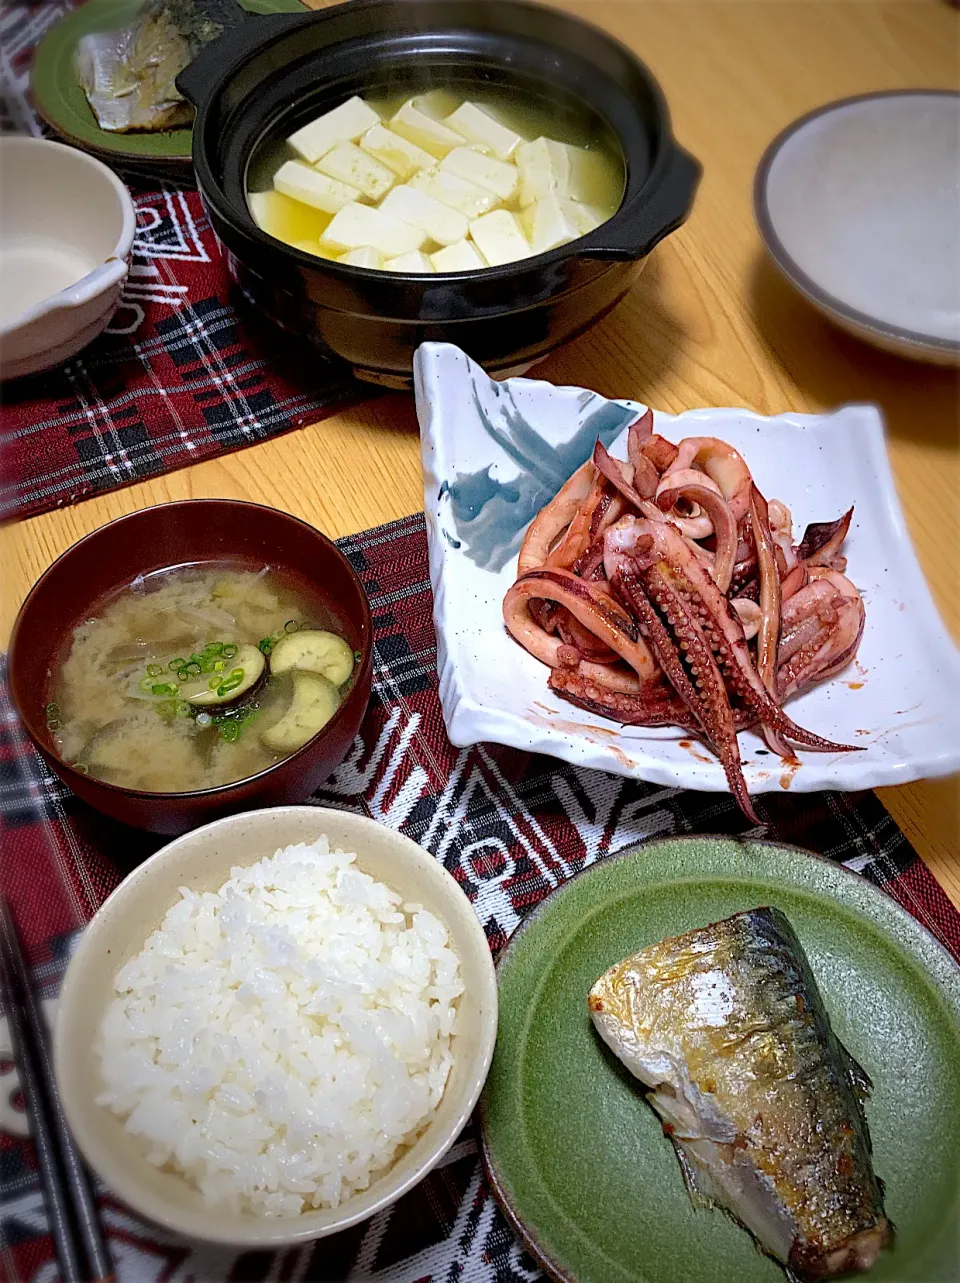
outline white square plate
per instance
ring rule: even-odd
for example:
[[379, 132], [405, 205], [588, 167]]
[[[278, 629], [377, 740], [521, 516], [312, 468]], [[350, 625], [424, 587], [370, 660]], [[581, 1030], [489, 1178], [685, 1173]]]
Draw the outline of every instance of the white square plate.
[[[589, 457], [598, 435], [617, 457], [625, 457], [626, 426], [645, 408], [632, 401], [609, 401], [592, 392], [523, 379], [494, 382], [456, 346], [425, 343], [415, 356], [416, 400], [421, 429], [430, 569], [435, 601], [440, 697], [449, 738], [458, 747], [487, 740], [557, 757], [569, 762], [666, 785], [712, 791], [726, 791], [724, 772], [710, 751], [678, 729], [619, 727], [558, 698], [548, 687], [546, 668], [511, 639], [502, 623], [501, 600], [515, 577], [518, 548], [528, 523], [576, 467]], [[740, 735], [746, 782], [753, 794], [789, 786], [799, 791], [861, 789], [946, 774], [960, 767], [960, 656], [936, 611], [906, 532], [888, 461], [880, 415], [873, 406], [853, 405], [826, 415], [786, 414], [769, 418], [739, 409], [701, 409], [676, 416], [655, 411], [654, 429], [672, 441], [691, 435], [717, 435], [742, 452], [763, 493], [790, 506], [797, 540], [809, 522], [834, 520], [854, 503], [854, 519], [844, 548], [850, 575], [866, 601], [866, 625], [857, 660], [838, 676], [789, 703], [789, 713], [799, 724], [834, 741], [862, 746], [862, 752], [829, 754], [800, 751], [800, 769], [788, 771], [753, 732]]]

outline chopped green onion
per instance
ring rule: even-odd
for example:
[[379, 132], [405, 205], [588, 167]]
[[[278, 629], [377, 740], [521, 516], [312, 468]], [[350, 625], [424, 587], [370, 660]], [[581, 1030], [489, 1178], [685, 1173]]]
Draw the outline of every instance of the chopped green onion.
[[168, 665], [169, 671], [178, 672], [187, 667], [187, 660], [181, 657], [178, 657], [171, 660]]
[[224, 660], [220, 659], [214, 661], [213, 668], [215, 673], [220, 673], [224, 671], [226, 665]]
[[235, 668], [225, 680], [221, 684], [216, 687], [217, 693], [221, 697], [230, 693], [240, 685], [244, 678], [244, 672], [243, 668]]
[[163, 669], [161, 665], [155, 664], [147, 664], [146, 671], [147, 676], [155, 678], [161, 676], [163, 673]]
[[222, 678], [214, 674], [208, 681], [208, 690], [217, 690], [222, 680]]
[[172, 683], [160, 683], [152, 685], [151, 692], [154, 696], [175, 696], [179, 693], [179, 689], [177, 685]]
[[269, 656], [273, 647], [273, 637], [266, 637], [259, 640], [258, 647], [264, 655]]
[[287, 633], [292, 633], [297, 632], [300, 626], [297, 620], [291, 619], [286, 622], [284, 626], [284, 631]]
[[49, 702], [45, 708], [47, 730], [54, 731], [61, 729], [62, 724], [62, 719], [59, 707], [55, 702]]
[[236, 721], [222, 722], [218, 727], [218, 733], [223, 740], [230, 743], [236, 742], [239, 738], [241, 733], [241, 724]]
[[73, 769], [78, 773], [82, 775], [89, 775], [89, 769], [87, 765], [76, 761], [73, 765]]
[[161, 700], [157, 705], [157, 710], [165, 720], [172, 720], [176, 713], [177, 701], [172, 699]]
[[225, 645], [221, 642], [210, 642], [204, 648], [203, 655], [212, 656], [219, 656], [223, 651]]
[[143, 677], [138, 684], [139, 690], [147, 694], [152, 693], [153, 679], [148, 676]]
[[236, 655], [238, 650], [237, 646], [231, 643], [229, 643], [224, 646], [222, 654], [225, 660], [232, 660]]
[[176, 715], [182, 717], [188, 717], [192, 715], [193, 710], [191, 705], [185, 701], [181, 700], [177, 702], [175, 707]]
[[185, 671], [187, 675], [192, 676], [200, 675], [201, 671], [201, 667], [200, 663], [191, 659], [185, 666]]
[[354, 653], [354, 659], [356, 663], [360, 662], [362, 658], [362, 653], [357, 649]]

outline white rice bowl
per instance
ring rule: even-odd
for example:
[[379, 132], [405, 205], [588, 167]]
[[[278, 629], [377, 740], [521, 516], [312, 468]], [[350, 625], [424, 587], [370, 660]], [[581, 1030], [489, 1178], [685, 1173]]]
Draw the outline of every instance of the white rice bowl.
[[355, 854], [334, 850], [322, 839], [287, 847], [247, 868], [235, 868], [219, 891], [197, 894], [186, 889], [142, 949], [114, 977], [115, 996], [101, 1022], [96, 1044], [104, 1087], [96, 1100], [120, 1116], [152, 1164], [179, 1172], [193, 1182], [210, 1204], [267, 1217], [294, 1217], [313, 1208], [335, 1208], [386, 1169], [424, 1130], [442, 1098], [453, 1060], [450, 1048], [462, 986], [459, 961], [438, 918], [355, 867]]

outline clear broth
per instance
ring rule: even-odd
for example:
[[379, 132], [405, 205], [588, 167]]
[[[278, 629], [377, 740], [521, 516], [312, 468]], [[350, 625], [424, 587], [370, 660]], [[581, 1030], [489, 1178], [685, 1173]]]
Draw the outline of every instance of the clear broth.
[[95, 603], [89, 617], [74, 629], [52, 670], [45, 698], [52, 743], [60, 759], [107, 783], [149, 792], [185, 792], [228, 784], [258, 773], [291, 755], [263, 745], [259, 735], [282, 718], [292, 698], [292, 677], [270, 673], [235, 704], [208, 708], [209, 722], [176, 708], [183, 701], [144, 694], [138, 687], [149, 663], [164, 669], [157, 683], [177, 683], [168, 666], [173, 657], [199, 652], [210, 642], [254, 645], [284, 630], [289, 621], [347, 636], [341, 621], [307, 584], [291, 574], [232, 560], [201, 563], [156, 572]]

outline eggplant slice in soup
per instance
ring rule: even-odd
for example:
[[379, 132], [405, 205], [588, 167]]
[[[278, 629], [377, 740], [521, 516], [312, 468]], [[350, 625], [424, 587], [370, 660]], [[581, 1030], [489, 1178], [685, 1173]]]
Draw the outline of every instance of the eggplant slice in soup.
[[223, 706], [234, 703], [251, 692], [266, 675], [266, 659], [258, 647], [246, 644], [239, 647], [237, 654], [223, 673], [208, 679], [203, 676], [191, 686], [181, 688], [179, 697], [196, 707]]
[[277, 675], [296, 670], [319, 674], [325, 677], [337, 687], [341, 687], [351, 676], [354, 666], [354, 653], [344, 639], [336, 634], [325, 630], [304, 629], [279, 639], [270, 653], [270, 667], [272, 672]]
[[328, 679], [317, 673], [295, 670], [292, 674], [293, 695], [288, 709], [280, 719], [261, 734], [262, 742], [276, 751], [290, 753], [303, 746], [327, 724], [340, 706], [341, 698], [336, 686]]

